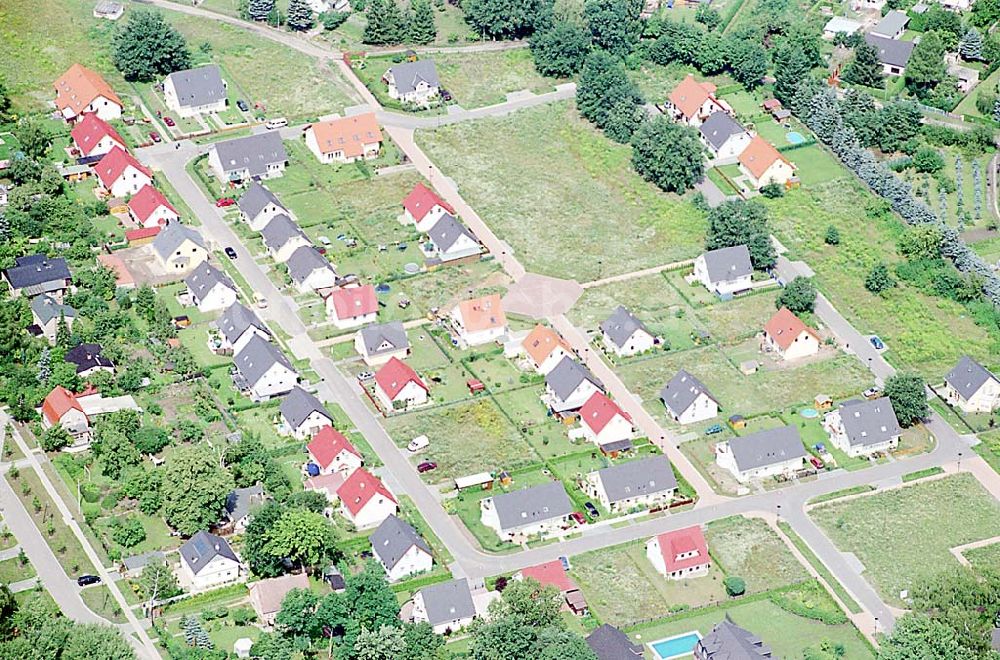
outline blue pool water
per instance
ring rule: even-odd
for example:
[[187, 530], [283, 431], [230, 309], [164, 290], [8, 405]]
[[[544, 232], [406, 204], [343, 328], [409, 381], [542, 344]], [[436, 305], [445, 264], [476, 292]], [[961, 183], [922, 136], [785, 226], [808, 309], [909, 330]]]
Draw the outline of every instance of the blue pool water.
[[700, 634], [696, 632], [689, 632], [649, 644], [659, 660], [667, 660], [692, 654], [695, 646], [700, 639]]
[[800, 144], [806, 141], [806, 138], [800, 133], [796, 131], [791, 131], [786, 134], [787, 141], [791, 144]]
[[799, 413], [801, 416], [808, 419], [812, 419], [818, 417], [819, 413], [815, 409], [811, 408], [804, 408], [799, 411]]

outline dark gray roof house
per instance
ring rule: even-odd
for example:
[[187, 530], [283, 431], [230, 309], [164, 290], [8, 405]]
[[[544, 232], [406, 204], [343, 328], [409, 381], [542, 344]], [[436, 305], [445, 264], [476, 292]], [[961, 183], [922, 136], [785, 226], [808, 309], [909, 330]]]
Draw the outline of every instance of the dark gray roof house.
[[65, 259], [58, 257], [50, 258], [43, 254], [34, 254], [15, 258], [14, 266], [3, 270], [4, 277], [12, 289], [20, 291], [27, 296], [33, 296], [45, 293], [60, 291], [68, 287], [72, 277]]
[[641, 331], [652, 336], [644, 324], [623, 306], [619, 305], [607, 319], [601, 323], [600, 328], [606, 337], [621, 349], [637, 331]]
[[410, 344], [402, 322], [397, 321], [388, 323], [365, 326], [359, 331], [366, 354], [371, 357], [384, 353], [392, 352], [408, 348]]
[[457, 620], [474, 617], [476, 613], [475, 607], [467, 579], [463, 578], [439, 583], [425, 587], [418, 592], [422, 596], [429, 624], [433, 626]]
[[307, 392], [299, 386], [295, 386], [282, 400], [280, 407], [280, 413], [292, 429], [296, 429], [307, 420], [310, 415], [315, 412], [319, 413], [332, 422], [332, 416], [315, 395]]
[[260, 232], [262, 240], [267, 248], [275, 251], [279, 250], [296, 237], [300, 237], [308, 241], [306, 235], [298, 225], [288, 216], [284, 214], [278, 214], [269, 220], [267, 224]]
[[756, 658], [773, 658], [770, 648], [763, 644], [760, 638], [732, 622], [727, 613], [724, 620], [715, 626], [712, 631], [701, 639], [696, 646], [696, 656], [705, 660], [752, 660]]
[[945, 377], [945, 382], [958, 392], [963, 399], [967, 400], [972, 397], [990, 380], [999, 380], [991, 372], [967, 355], [961, 358], [957, 364]]
[[176, 222], [171, 222], [157, 234], [152, 243], [153, 250], [165, 261], [188, 239], [207, 251], [206, 245], [200, 233], [189, 226]]
[[242, 174], [245, 170], [250, 178], [267, 175], [269, 165], [286, 164], [288, 159], [287, 154], [279, 132], [271, 131], [241, 138], [237, 138], [216, 143], [213, 147], [223, 171], [229, 176]]
[[387, 570], [391, 570], [406, 554], [414, 546], [429, 555], [433, 553], [426, 542], [409, 523], [400, 519], [396, 515], [390, 514], [370, 536], [373, 553]]
[[62, 317], [67, 318], [75, 318], [77, 313], [73, 307], [58, 302], [47, 294], [43, 294], [32, 299], [31, 304], [31, 308], [34, 315], [38, 320], [41, 325], [45, 325], [52, 320]]
[[731, 438], [728, 442], [738, 470], [744, 472], [800, 458], [804, 459], [807, 455], [798, 431], [793, 425], [764, 430], [745, 436]]
[[454, 245], [462, 236], [466, 236], [474, 242], [479, 242], [474, 234], [453, 216], [446, 212], [428, 232], [428, 236], [440, 252], [449, 252]]
[[904, 69], [907, 65], [915, 45], [914, 42], [890, 39], [873, 34], [867, 34], [864, 39], [868, 44], [874, 47], [878, 53], [879, 60], [882, 64]]
[[199, 531], [180, 547], [179, 551], [183, 560], [194, 574], [198, 573], [214, 559], [220, 556], [235, 562], [239, 563], [239, 559], [227, 541], [221, 537], [209, 533], [205, 531]]
[[745, 244], [704, 252], [704, 257], [706, 269], [710, 282], [715, 283], [731, 281], [752, 274], [753, 270], [749, 250]]
[[609, 624], [603, 624], [586, 637], [586, 642], [599, 660], [640, 660], [643, 656], [643, 650], [641, 645], [632, 643], [627, 635]]
[[251, 507], [263, 503], [264, 499], [264, 490], [262, 485], [256, 483], [256, 485], [244, 488], [235, 489], [228, 494], [226, 498], [225, 507], [226, 516], [228, 521], [234, 524], [239, 524], [245, 520], [249, 514]]
[[250, 387], [255, 386], [274, 364], [280, 364], [290, 370], [295, 371], [286, 357], [275, 345], [259, 336], [253, 336], [239, 353], [234, 356], [234, 365]]
[[560, 401], [564, 401], [571, 396], [584, 381], [589, 381], [600, 390], [604, 389], [603, 383], [599, 380], [583, 365], [566, 355], [545, 377], [546, 384]]
[[667, 491], [674, 491], [677, 487], [678, 483], [667, 457], [662, 455], [617, 464], [600, 470], [597, 473], [610, 503], [614, 503], [638, 497], [653, 495]]
[[702, 124], [698, 129], [704, 139], [713, 149], [717, 150], [724, 146], [727, 140], [734, 135], [738, 135], [747, 132], [738, 122], [725, 112], [717, 111], [710, 115]]
[[839, 411], [844, 432], [850, 446], [866, 446], [883, 444], [899, 436], [902, 431], [899, 425], [889, 397], [881, 397], [874, 400], [850, 400], [841, 404]]
[[268, 335], [272, 334], [255, 313], [237, 301], [225, 310], [216, 322], [218, 329], [230, 344], [235, 343], [249, 328], [255, 327]]
[[164, 553], [160, 551], [150, 551], [148, 552], [126, 557], [122, 561], [125, 572], [131, 574], [135, 572], [140, 571], [152, 562], [166, 563], [166, 558]]
[[185, 278], [184, 282], [196, 300], [200, 301], [204, 299], [217, 285], [221, 285], [235, 291], [236, 288], [231, 279], [221, 271], [204, 260]]
[[102, 355], [102, 348], [99, 344], [93, 343], [84, 343], [76, 346], [67, 351], [64, 357], [65, 361], [76, 365], [76, 371], [78, 374], [83, 373], [95, 368], [108, 369], [114, 369], [114, 365], [111, 360]]
[[300, 247], [294, 251], [287, 261], [286, 264], [290, 278], [297, 284], [300, 284], [307, 280], [315, 271], [322, 269], [334, 269], [330, 263], [315, 247], [310, 245]]
[[660, 399], [671, 414], [677, 417], [682, 416], [694, 403], [700, 395], [704, 394], [718, 405], [718, 402], [702, 382], [682, 368], [660, 391]]
[[500, 494], [493, 497], [493, 502], [502, 531], [511, 530], [568, 516], [573, 510], [573, 506], [560, 481], [553, 481], [548, 483]]
[[256, 218], [261, 211], [270, 204], [283, 208], [284, 207], [276, 196], [268, 189], [258, 182], [254, 181], [248, 185], [246, 190], [237, 202], [237, 206], [243, 215], [249, 220]]
[[440, 81], [433, 60], [420, 60], [413, 62], [407, 62], [395, 65], [388, 70], [396, 87], [401, 96], [415, 91], [420, 82], [425, 82], [430, 87], [435, 88], [440, 87]]
[[219, 66], [212, 64], [171, 73], [167, 78], [171, 83], [175, 91], [179, 105], [183, 108], [197, 108], [203, 106], [215, 104], [227, 98], [226, 86], [222, 78]]
[[871, 31], [872, 35], [893, 39], [904, 29], [909, 20], [909, 16], [904, 12], [896, 10], [890, 10], [886, 14], [876, 25]]

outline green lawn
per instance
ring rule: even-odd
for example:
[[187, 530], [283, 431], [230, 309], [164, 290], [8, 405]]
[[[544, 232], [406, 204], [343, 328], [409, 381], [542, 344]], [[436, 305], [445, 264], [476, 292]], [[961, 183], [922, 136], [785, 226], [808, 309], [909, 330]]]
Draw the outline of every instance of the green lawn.
[[980, 117], [982, 116], [976, 107], [976, 99], [977, 93], [981, 90], [992, 93], [1000, 82], [1000, 68], [992, 73], [985, 79], [981, 81], [977, 87], [958, 104], [954, 111], [956, 114]]
[[1000, 535], [1000, 505], [968, 472], [946, 478], [922, 482], [850, 501], [834, 502], [812, 509], [810, 514], [842, 551], [854, 553], [866, 568], [866, 577], [889, 602], [902, 605], [898, 592], [909, 588], [915, 578], [931, 575], [956, 563], [948, 548]]
[[995, 568], [1000, 565], [1000, 541], [989, 545], [966, 551], [963, 554], [975, 568]]
[[112, 595], [109, 588], [102, 584], [89, 587], [81, 590], [80, 594], [85, 604], [96, 614], [116, 623], [125, 623], [126, 619], [117, 601]]
[[[713, 304], [698, 308], [695, 313], [705, 329], [711, 334], [712, 339], [723, 344], [729, 344], [746, 340], [755, 336], [760, 332], [766, 322], [776, 311], [775, 301], [777, 297], [777, 291], [771, 290], [743, 296], [725, 302], [715, 301]], [[692, 289], [700, 292], [705, 290], [701, 283]]]
[[679, 197], [662, 193], [632, 172], [629, 147], [613, 143], [580, 117], [570, 102], [522, 111], [508, 117], [466, 122], [417, 134], [418, 142], [447, 175], [455, 179], [463, 195], [499, 236], [510, 242], [523, 264], [533, 272], [585, 281], [691, 257], [700, 253], [705, 229], [703, 214]]
[[0, 561], [0, 583], [8, 584], [32, 578], [37, 575], [35, 568], [29, 563], [22, 565], [17, 557]]
[[710, 554], [726, 574], [742, 577], [746, 582], [748, 593], [756, 593], [781, 587], [808, 579], [808, 574], [791, 553], [777, 534], [762, 520], [732, 516], [707, 523], [705, 534]]

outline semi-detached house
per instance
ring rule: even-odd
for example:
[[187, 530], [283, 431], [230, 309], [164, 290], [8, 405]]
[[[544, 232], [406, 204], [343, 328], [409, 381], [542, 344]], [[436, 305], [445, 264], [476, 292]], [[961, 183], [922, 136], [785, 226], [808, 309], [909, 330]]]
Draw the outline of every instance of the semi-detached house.
[[631, 509], [664, 507], [670, 504], [678, 484], [668, 458], [661, 455], [621, 463], [589, 473], [587, 477], [587, 491], [589, 496], [597, 498], [606, 509], [613, 512], [627, 512]]
[[286, 357], [275, 345], [257, 335], [249, 339], [243, 349], [234, 355], [234, 380], [239, 390], [247, 392], [254, 401], [264, 401], [291, 391], [298, 381], [298, 374]]
[[546, 536], [565, 526], [573, 510], [573, 506], [560, 481], [553, 481], [548, 483], [485, 498], [480, 501], [481, 514], [480, 518], [482, 523], [495, 531], [502, 540], [522, 540], [538, 535]]
[[223, 182], [242, 182], [252, 179], [268, 179], [282, 176], [288, 161], [287, 154], [279, 132], [273, 131], [219, 142], [213, 145], [209, 152], [208, 162], [215, 175]]

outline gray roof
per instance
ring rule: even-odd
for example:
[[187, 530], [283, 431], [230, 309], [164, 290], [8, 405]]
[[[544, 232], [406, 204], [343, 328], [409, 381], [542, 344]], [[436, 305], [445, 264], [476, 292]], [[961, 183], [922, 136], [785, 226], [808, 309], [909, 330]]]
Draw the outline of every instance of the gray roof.
[[332, 416], [316, 396], [306, 391], [299, 386], [295, 386], [282, 400], [280, 407], [281, 414], [293, 429], [299, 426], [314, 412], [318, 412], [325, 416], [332, 421]]
[[872, 34], [867, 34], [864, 39], [868, 44], [874, 47], [878, 53], [878, 58], [881, 63], [902, 68], [905, 68], [908, 62], [915, 45], [914, 42], [890, 39]]
[[474, 617], [476, 613], [475, 607], [467, 579], [463, 578], [439, 583], [425, 587], [418, 592], [422, 595], [428, 619], [428, 623], [432, 626], [464, 618]]
[[208, 261], [203, 261], [185, 278], [184, 282], [198, 300], [202, 300], [216, 285], [220, 284], [234, 291], [236, 290], [235, 286], [228, 276], [217, 268], [208, 263]]
[[288, 157], [279, 132], [272, 131], [216, 143], [213, 148], [217, 154], [223, 170], [228, 173], [247, 169], [251, 177], [261, 176], [266, 173], [268, 165], [287, 162]]
[[264, 490], [262, 485], [258, 484], [250, 487], [235, 489], [227, 495], [225, 505], [228, 520], [234, 523], [243, 520], [249, 514], [251, 506], [261, 503], [264, 497]]
[[477, 242], [475, 235], [451, 214], [445, 213], [438, 221], [428, 232], [429, 238], [440, 251], [446, 252], [464, 235]]
[[440, 87], [440, 83], [436, 68], [433, 60], [421, 60], [414, 62], [408, 62], [395, 65], [389, 69], [397, 90], [402, 94], [406, 94], [415, 90], [418, 84], [422, 81], [426, 82], [430, 87]]
[[639, 659], [643, 657], [642, 646], [631, 642], [627, 635], [609, 624], [603, 624], [586, 637], [586, 642], [599, 660], [620, 660]]
[[747, 245], [738, 245], [714, 250], [704, 253], [706, 268], [710, 281], [714, 283], [729, 281], [752, 274], [753, 269], [749, 252]]
[[240, 562], [238, 558], [227, 541], [220, 537], [204, 531], [199, 531], [180, 547], [179, 551], [183, 559], [191, 569], [193, 573], [197, 574], [217, 556], [225, 557], [235, 562]]
[[955, 389], [963, 399], [967, 400], [974, 396], [988, 380], [998, 380], [992, 373], [970, 357], [966, 355], [961, 358], [957, 364], [945, 377], [945, 382]]
[[370, 536], [370, 540], [373, 552], [387, 569], [393, 568], [414, 545], [429, 555], [433, 553], [426, 542], [409, 523], [402, 520], [395, 515], [390, 514]]
[[682, 368], [660, 391], [660, 399], [671, 413], [679, 417], [692, 405], [701, 393], [703, 393], [718, 404], [718, 402], [702, 382]]
[[599, 477], [610, 502], [616, 502], [640, 496], [655, 494], [676, 489], [678, 484], [668, 458], [660, 455], [618, 464], [598, 471]]
[[224, 311], [216, 322], [217, 327], [231, 345], [238, 339], [251, 327], [255, 327], [270, 335], [271, 333], [255, 313], [237, 301]]
[[68, 318], [76, 317], [76, 310], [72, 307], [58, 302], [47, 294], [43, 294], [32, 299], [31, 304], [31, 308], [34, 314], [43, 326], [53, 319], [57, 319], [61, 316]]
[[288, 216], [284, 214], [278, 214], [273, 217], [261, 231], [261, 236], [264, 243], [267, 248], [275, 250], [279, 250], [291, 240], [296, 237], [308, 238], [299, 226]]
[[564, 356], [562, 360], [545, 377], [546, 384], [560, 400], [566, 400], [585, 380], [591, 382], [599, 389], [603, 390], [604, 386], [588, 369], [568, 356]]
[[502, 530], [508, 530], [567, 516], [572, 512], [573, 506], [560, 481], [553, 481], [548, 483], [493, 496], [494, 505]]
[[222, 79], [219, 67], [215, 64], [211, 64], [175, 72], [166, 77], [173, 83], [180, 106], [185, 108], [202, 106], [216, 103], [227, 96], [226, 87]]
[[152, 243], [153, 249], [164, 261], [181, 246], [187, 238], [202, 248], [208, 250], [200, 234], [192, 228], [179, 222], [171, 222], [157, 234]]
[[872, 34], [879, 36], [892, 36], [905, 27], [909, 20], [908, 14], [897, 10], [890, 10], [872, 30]]
[[[28, 289], [39, 287], [34, 293], [39, 293], [52, 288], [61, 288], [65, 286], [65, 281], [71, 279], [71, 275], [67, 263], [64, 258], [58, 257], [50, 258], [43, 254], [34, 254], [15, 258], [15, 265], [3, 271], [12, 288], [17, 289]], [[41, 285], [52, 283], [56, 287], [40, 287]]]
[[397, 321], [388, 323], [371, 325], [364, 327], [359, 331], [366, 351], [369, 356], [377, 355], [381, 352], [387, 352], [399, 350], [410, 346], [407, 335], [402, 322]]
[[297, 283], [303, 282], [314, 272], [319, 269], [326, 268], [332, 270], [332, 265], [316, 248], [311, 246], [302, 246], [295, 250], [286, 262], [289, 274], [292, 280]]
[[772, 657], [770, 649], [762, 643], [761, 639], [732, 622], [727, 613], [725, 619], [714, 627], [712, 631], [698, 642], [698, 646], [703, 650], [703, 656], [708, 660], [751, 660], [755, 658], [768, 658]]
[[731, 136], [747, 132], [744, 128], [728, 114], [724, 112], [718, 111], [710, 115], [699, 128], [700, 133], [709, 144], [716, 149], [720, 149]]
[[628, 341], [637, 330], [641, 330], [651, 335], [645, 325], [623, 306], [618, 306], [614, 311], [600, 326], [602, 331], [614, 344], [620, 348]]
[[730, 439], [729, 444], [738, 469], [742, 472], [784, 462], [797, 458], [805, 458], [806, 452], [795, 426], [785, 426], [778, 428], [764, 430], [749, 435]]
[[254, 219], [270, 202], [283, 209], [284, 207], [274, 193], [256, 181], [252, 181], [238, 201], [237, 205], [241, 212], [249, 219]]
[[126, 571], [133, 571], [143, 568], [153, 561], [166, 563], [166, 559], [165, 554], [161, 551], [150, 551], [148, 552], [126, 557], [121, 561]]
[[77, 365], [76, 373], [81, 373], [93, 368], [108, 368], [113, 369], [114, 365], [112, 361], [102, 355], [102, 348], [100, 344], [94, 343], [83, 343], [72, 348], [65, 353], [64, 360]]
[[887, 442], [901, 434], [901, 430], [889, 397], [881, 397], [874, 400], [851, 400], [844, 403], [840, 406], [840, 415], [844, 430], [850, 446], [858, 446], [875, 445]]
[[258, 336], [254, 336], [247, 343], [241, 351], [234, 356], [234, 365], [251, 386], [255, 385], [276, 362], [293, 371], [295, 370], [282, 352], [270, 342]]

